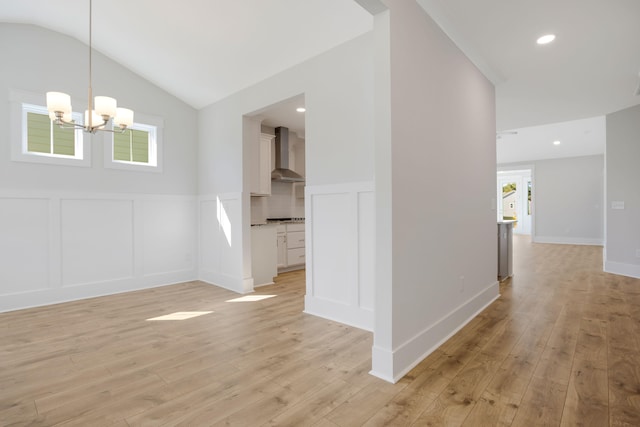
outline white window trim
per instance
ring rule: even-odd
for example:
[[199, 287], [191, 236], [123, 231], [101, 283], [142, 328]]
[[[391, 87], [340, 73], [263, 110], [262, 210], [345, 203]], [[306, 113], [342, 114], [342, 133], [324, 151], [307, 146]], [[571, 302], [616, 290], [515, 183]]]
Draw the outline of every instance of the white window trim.
[[163, 157], [163, 128], [164, 122], [162, 118], [157, 116], [149, 115], [136, 111], [133, 129], [137, 129], [155, 133], [155, 144], [152, 142], [149, 147], [149, 163], [144, 163], [127, 161], [113, 160], [113, 133], [108, 133], [104, 140], [104, 168], [113, 169], [157, 173], [162, 173]]
[[[91, 138], [84, 135], [82, 130], [76, 131], [76, 156], [71, 156], [63, 155], [28, 152], [26, 114], [28, 111], [49, 114], [46, 111], [44, 96], [29, 92], [11, 89], [9, 98], [10, 102], [10, 116], [11, 160], [22, 162], [69, 166], [91, 167]], [[82, 118], [80, 113], [74, 113], [74, 119], [79, 122]]]

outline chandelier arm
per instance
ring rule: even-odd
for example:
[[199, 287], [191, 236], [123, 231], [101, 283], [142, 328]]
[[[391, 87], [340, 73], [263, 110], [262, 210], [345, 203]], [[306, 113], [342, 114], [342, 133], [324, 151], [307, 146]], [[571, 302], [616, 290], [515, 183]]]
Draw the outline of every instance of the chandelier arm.
[[122, 134], [129, 128], [125, 127], [124, 128], [114, 129], [101, 129], [101, 131], [106, 132], [117, 134], [117, 133]]
[[56, 125], [63, 129], [83, 129], [84, 131], [85, 127], [84, 126], [73, 122], [69, 122], [62, 120], [55, 120], [54, 123]]
[[[64, 129], [81, 129], [85, 131], [90, 133], [94, 133], [99, 130], [109, 132], [115, 133], [120, 131], [115, 131], [104, 128], [108, 123], [108, 119], [103, 119], [103, 123], [95, 126], [89, 125], [84, 125], [78, 124], [74, 122], [70, 122], [66, 121], [62, 118], [63, 114], [62, 112], [55, 112], [56, 118], [53, 123], [59, 126]], [[126, 128], [126, 125], [122, 130], [123, 133]], [[88, 121], [91, 119], [89, 116]]]

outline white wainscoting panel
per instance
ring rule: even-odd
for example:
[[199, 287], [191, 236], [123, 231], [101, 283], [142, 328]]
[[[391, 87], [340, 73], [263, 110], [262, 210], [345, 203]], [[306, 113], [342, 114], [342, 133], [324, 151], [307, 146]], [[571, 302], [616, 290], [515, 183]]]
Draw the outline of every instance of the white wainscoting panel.
[[208, 199], [199, 201], [199, 244], [200, 248], [199, 253], [200, 258], [199, 263], [200, 275], [205, 274], [209, 272], [214, 273], [219, 267], [219, 258], [216, 256], [219, 237], [219, 226], [216, 220], [217, 203], [215, 199]]
[[193, 280], [197, 277], [194, 258], [196, 249], [196, 196], [186, 196], [130, 194], [83, 194], [57, 192], [27, 193], [11, 191], [0, 191], [0, 297], [0, 312], [92, 297]]
[[194, 269], [196, 256], [196, 229], [193, 225], [197, 223], [197, 213], [195, 204], [190, 200], [175, 201], [161, 200], [142, 200], [142, 212], [143, 248], [153, 248], [153, 250], [145, 250], [143, 256], [143, 275], [148, 276], [161, 274], [171, 271], [175, 272]]
[[357, 253], [352, 250], [357, 238], [357, 229], [353, 229], [353, 195], [348, 193], [336, 193], [332, 194], [311, 194], [312, 216], [310, 223], [311, 235], [307, 244], [311, 247], [311, 251], [313, 268], [311, 276], [311, 287], [314, 298], [322, 299], [328, 302], [349, 305], [356, 278], [354, 269], [357, 265]]
[[358, 192], [358, 230], [359, 282], [358, 303], [361, 308], [373, 312], [375, 303], [374, 297], [375, 263], [375, 218], [374, 214], [375, 210], [375, 199], [373, 191]]
[[134, 273], [133, 244], [133, 200], [61, 199], [62, 272], [62, 286], [78, 286], [107, 281], [132, 278]]
[[374, 282], [374, 201], [373, 184], [366, 182], [319, 186], [307, 186], [305, 201], [306, 225], [307, 293], [305, 297], [305, 312], [368, 330], [373, 330]]
[[49, 215], [49, 201], [45, 199], [0, 198], [0, 295], [19, 294], [46, 289], [49, 285], [49, 254], [50, 238]]
[[242, 263], [243, 259], [242, 246], [242, 209], [240, 193], [224, 193], [224, 194], [201, 196], [199, 204], [199, 231], [200, 253], [199, 272], [198, 276], [200, 280], [240, 293], [252, 292], [252, 286], [247, 287], [243, 278]]

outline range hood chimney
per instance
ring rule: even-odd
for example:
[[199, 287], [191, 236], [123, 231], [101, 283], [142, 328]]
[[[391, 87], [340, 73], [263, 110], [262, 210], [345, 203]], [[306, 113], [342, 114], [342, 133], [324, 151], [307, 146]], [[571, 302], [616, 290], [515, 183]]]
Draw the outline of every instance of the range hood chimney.
[[304, 182], [304, 177], [289, 169], [289, 129], [285, 127], [275, 127], [275, 168], [272, 172], [271, 177], [272, 181], [289, 182]]

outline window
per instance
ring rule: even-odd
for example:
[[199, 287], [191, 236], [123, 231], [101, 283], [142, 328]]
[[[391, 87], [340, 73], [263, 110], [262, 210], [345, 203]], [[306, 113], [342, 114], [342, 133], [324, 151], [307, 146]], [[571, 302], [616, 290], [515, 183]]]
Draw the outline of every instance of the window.
[[[23, 152], [36, 155], [57, 156], [62, 156], [72, 158], [82, 158], [82, 130], [63, 128], [52, 123], [46, 107], [22, 103], [23, 117]], [[80, 123], [80, 114], [74, 113], [74, 120]]]
[[122, 133], [115, 133], [113, 137], [113, 161], [125, 162], [149, 164], [153, 165], [155, 161], [155, 156], [149, 151], [153, 151], [156, 131], [154, 127], [134, 124], [134, 126]]
[[[15, 90], [10, 90], [11, 110], [11, 158], [15, 161], [73, 166], [90, 166], [91, 156], [89, 138], [85, 138], [82, 130], [61, 128], [51, 122], [48, 111], [44, 105], [44, 96]], [[78, 123], [82, 123], [82, 114], [73, 112], [73, 120]]]
[[136, 112], [136, 119], [139, 119], [132, 126], [122, 133], [118, 132], [111, 134], [110, 143], [105, 143], [105, 167], [119, 169], [144, 171], [161, 172], [161, 148], [162, 120], [154, 117], [142, 114]]

